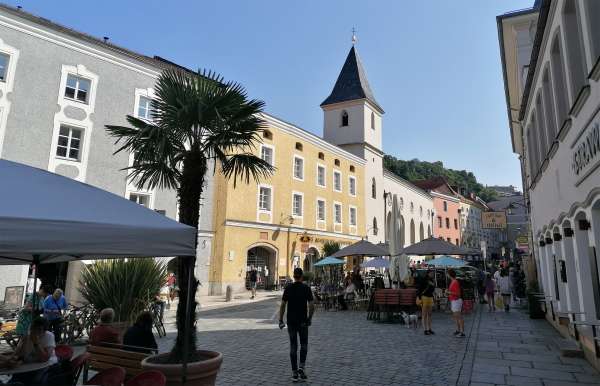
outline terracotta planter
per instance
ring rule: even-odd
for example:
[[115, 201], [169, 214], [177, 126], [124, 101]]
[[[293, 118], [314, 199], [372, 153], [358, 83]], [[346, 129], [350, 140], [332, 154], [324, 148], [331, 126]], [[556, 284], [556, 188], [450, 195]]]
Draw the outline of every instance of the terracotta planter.
[[[215, 385], [217, 375], [223, 360], [222, 353], [212, 351], [198, 350], [197, 352], [202, 359], [200, 361], [188, 363], [187, 368], [187, 379], [186, 386], [211, 386]], [[177, 386], [182, 385], [181, 375], [182, 375], [182, 364], [172, 364], [154, 363], [150, 361], [154, 358], [164, 358], [170, 354], [160, 354], [146, 358], [142, 362], [142, 368], [148, 370], [156, 370], [161, 372], [166, 376], [167, 380], [166, 386]]]

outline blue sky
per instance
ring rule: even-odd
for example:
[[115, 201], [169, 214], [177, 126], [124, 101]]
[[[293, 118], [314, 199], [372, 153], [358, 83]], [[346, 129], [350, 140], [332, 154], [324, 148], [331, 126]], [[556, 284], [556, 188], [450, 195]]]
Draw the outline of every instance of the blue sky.
[[209, 68], [245, 85], [251, 96], [266, 101], [266, 111], [320, 135], [324, 121], [319, 105], [331, 90], [351, 45], [351, 28], [356, 27], [358, 39], [357, 48], [377, 100], [384, 109], [384, 152], [402, 159], [442, 160], [447, 167], [471, 170], [484, 184], [512, 184], [521, 187], [519, 164], [510, 144], [495, 17], [507, 11], [530, 7], [534, 0], [404, 0], [372, 1], [340, 0], [318, 1], [242, 0], [197, 1], [187, 0], [169, 1], [159, 0], [47, 1], [21, 0], [8, 3], [22, 6], [25, 10], [98, 37], [109, 36], [112, 42], [147, 55], [158, 55], [191, 68]]

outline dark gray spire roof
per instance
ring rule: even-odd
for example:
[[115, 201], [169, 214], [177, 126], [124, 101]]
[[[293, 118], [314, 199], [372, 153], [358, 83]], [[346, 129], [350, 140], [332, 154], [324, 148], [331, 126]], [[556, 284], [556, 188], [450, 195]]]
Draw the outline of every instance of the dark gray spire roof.
[[323, 106], [353, 100], [362, 99], [366, 99], [382, 112], [384, 111], [376, 101], [367, 79], [366, 73], [356, 51], [354, 46], [352, 46], [332, 91], [330, 95], [319, 106]]

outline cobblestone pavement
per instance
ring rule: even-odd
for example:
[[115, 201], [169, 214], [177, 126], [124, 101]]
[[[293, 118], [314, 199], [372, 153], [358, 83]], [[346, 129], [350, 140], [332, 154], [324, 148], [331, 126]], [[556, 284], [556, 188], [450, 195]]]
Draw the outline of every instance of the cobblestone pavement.
[[[468, 340], [452, 337], [454, 329], [448, 313], [434, 313], [434, 326], [435, 336], [424, 336], [422, 330], [409, 329], [400, 324], [377, 323], [366, 320], [366, 312], [351, 311], [343, 312], [333, 312], [317, 311], [309, 335], [309, 349], [307, 369], [311, 385], [455, 385], [459, 376]], [[278, 330], [277, 321], [278, 302], [276, 298], [259, 302], [224, 309], [200, 311], [198, 341], [202, 348], [220, 351], [224, 354], [224, 362], [218, 378], [218, 385], [290, 385], [289, 346], [287, 332]], [[159, 341], [161, 352], [170, 349], [173, 331], [168, 336]], [[468, 316], [467, 321], [467, 330], [471, 329], [475, 316]]]
[[561, 358], [555, 341], [560, 335], [544, 320], [532, 320], [523, 312], [516, 311], [508, 313], [500, 312], [492, 313], [482, 310], [474, 326], [458, 383], [461, 386], [490, 386], [494, 385], [541, 386], [600, 385], [600, 377], [584, 358]]
[[[489, 313], [484, 309], [466, 317], [467, 339], [452, 338], [454, 327], [448, 313], [435, 312], [433, 317], [436, 336], [424, 336], [421, 330], [409, 329], [400, 324], [389, 324], [366, 321], [366, 312], [316, 312], [310, 331], [307, 369], [311, 385], [438, 385], [473, 386], [511, 385], [538, 386], [600, 385], [600, 375], [582, 358], [562, 358], [554, 342], [560, 335], [544, 320], [532, 320], [522, 311]], [[202, 348], [219, 351], [224, 354], [224, 362], [218, 378], [218, 385], [290, 385], [289, 345], [286, 331], [279, 331], [277, 324], [278, 298], [269, 296], [258, 302], [241, 304], [225, 308], [205, 309], [199, 313], [198, 342]], [[159, 340], [160, 352], [169, 351], [173, 342], [174, 324], [167, 324], [168, 336]]]

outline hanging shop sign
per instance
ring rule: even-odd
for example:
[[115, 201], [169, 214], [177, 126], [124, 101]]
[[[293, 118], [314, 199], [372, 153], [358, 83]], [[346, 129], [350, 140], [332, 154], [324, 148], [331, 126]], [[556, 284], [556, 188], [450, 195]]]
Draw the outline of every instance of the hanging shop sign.
[[493, 212], [482, 212], [482, 228], [487, 229], [506, 229], [507, 223], [506, 212], [502, 211], [497, 211]]

